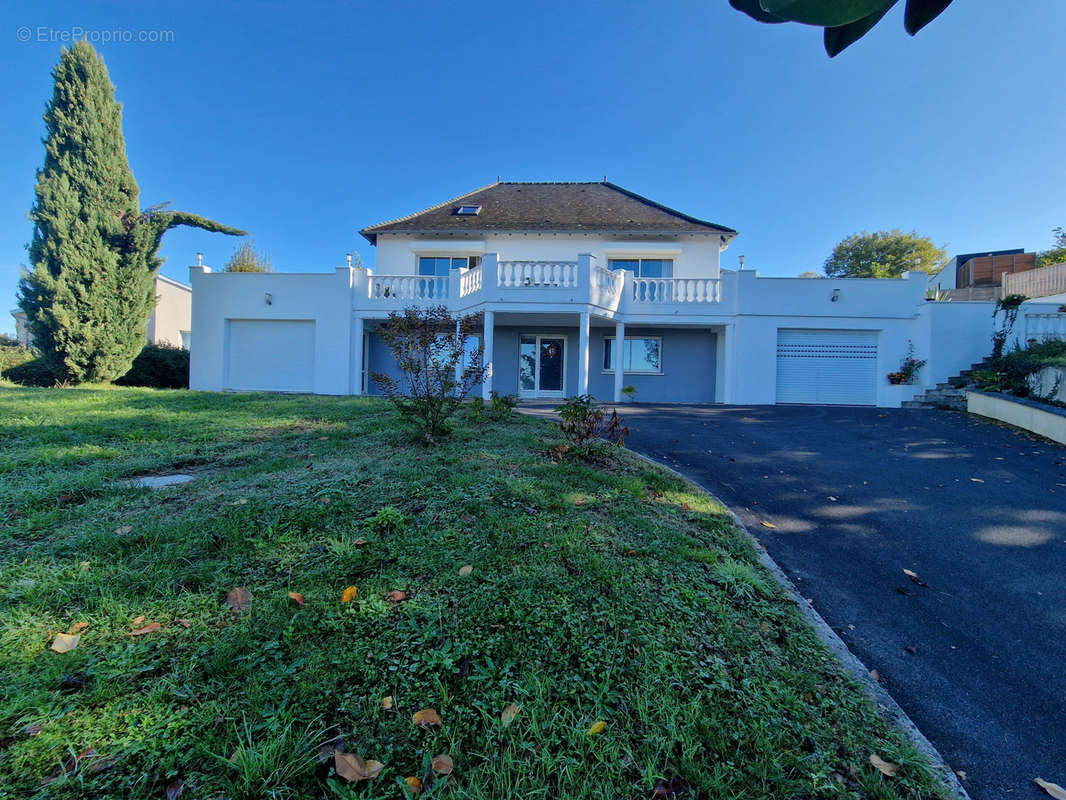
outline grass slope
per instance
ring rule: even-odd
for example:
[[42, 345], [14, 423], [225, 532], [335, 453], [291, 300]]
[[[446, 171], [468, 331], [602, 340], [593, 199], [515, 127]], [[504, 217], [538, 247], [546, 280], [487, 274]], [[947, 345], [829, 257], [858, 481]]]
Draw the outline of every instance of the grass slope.
[[[623, 453], [607, 468], [553, 461], [544, 453], [559, 440], [549, 424], [524, 417], [482, 426], [463, 419], [451, 441], [434, 451], [411, 446], [390, 408], [375, 399], [216, 395], [134, 389], [0, 390], [0, 795], [44, 797], [164, 797], [166, 784], [181, 779], [185, 798], [404, 797], [403, 777], [424, 776], [434, 754], [450, 753], [456, 770], [422, 794], [442, 798], [650, 798], [657, 779], [684, 778], [688, 798], [933, 797], [943, 791], [920, 757], [885, 723], [815, 638], [726, 515], [688, 484]], [[321, 741], [340, 734], [349, 750], [386, 764], [376, 780], [348, 785], [315, 761]], [[201, 471], [193, 484], [156, 492], [115, 485], [131, 475], [175, 469]], [[78, 648], [63, 655], [49, 650], [53, 635], [87, 622]], [[224, 598], [237, 585], [253, 595], [250, 611], [231, 612]], [[441, 712], [440, 728], [415, 728], [410, 715], [425, 706]], [[884, 778], [867, 761], [872, 752], [902, 766], [896, 778]], [[521, 707], [512, 725], [503, 726], [500, 713], [511, 702]], [[338, 599], [346, 586], [358, 586], [358, 601], [344, 606]], [[150, 621], [162, 628], [139, 637], [129, 631]], [[410, 598], [395, 605], [385, 595], [396, 589]], [[304, 608], [287, 599], [288, 591], [303, 593]], [[601, 734], [585, 734], [599, 719], [607, 723]]]

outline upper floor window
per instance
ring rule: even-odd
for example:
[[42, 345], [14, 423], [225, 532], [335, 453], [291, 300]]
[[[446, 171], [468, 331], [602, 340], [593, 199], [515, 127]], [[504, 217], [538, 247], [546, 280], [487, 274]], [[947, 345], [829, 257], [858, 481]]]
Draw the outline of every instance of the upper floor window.
[[654, 278], [673, 278], [673, 259], [634, 258], [632, 259], [608, 259], [608, 265], [611, 270], [628, 270], [634, 272], [637, 277]]
[[460, 257], [434, 256], [419, 256], [418, 261], [418, 275], [447, 277], [451, 270], [481, 265], [481, 256]]

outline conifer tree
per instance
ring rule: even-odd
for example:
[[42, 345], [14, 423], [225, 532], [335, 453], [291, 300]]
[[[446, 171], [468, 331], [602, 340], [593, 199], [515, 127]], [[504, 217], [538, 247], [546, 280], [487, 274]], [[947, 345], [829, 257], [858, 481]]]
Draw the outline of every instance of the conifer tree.
[[196, 215], [155, 206], [142, 212], [139, 207], [139, 190], [128, 162], [121, 122], [122, 111], [104, 63], [89, 43], [82, 41], [65, 50], [53, 72], [54, 93], [44, 115], [46, 130], [44, 167], [37, 171], [36, 199], [30, 214], [35, 227], [29, 250], [30, 268], [19, 283], [19, 305], [27, 314], [36, 345], [59, 379], [74, 382], [114, 380], [126, 372], [144, 345], [147, 322], [155, 306], [154, 280], [162, 261], [157, 255], [165, 231], [182, 224], [238, 236], [245, 233]]

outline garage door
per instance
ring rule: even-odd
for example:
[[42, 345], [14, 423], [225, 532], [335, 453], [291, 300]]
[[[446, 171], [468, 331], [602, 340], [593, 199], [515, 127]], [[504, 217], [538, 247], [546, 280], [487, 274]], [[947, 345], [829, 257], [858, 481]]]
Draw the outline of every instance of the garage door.
[[229, 320], [227, 359], [228, 376], [227, 388], [235, 390], [250, 390], [304, 392], [313, 392], [314, 335], [316, 326], [313, 321], [291, 320]]
[[779, 329], [777, 345], [777, 403], [790, 403], [875, 405], [877, 389], [877, 332], [863, 331], [839, 331], [800, 329]]

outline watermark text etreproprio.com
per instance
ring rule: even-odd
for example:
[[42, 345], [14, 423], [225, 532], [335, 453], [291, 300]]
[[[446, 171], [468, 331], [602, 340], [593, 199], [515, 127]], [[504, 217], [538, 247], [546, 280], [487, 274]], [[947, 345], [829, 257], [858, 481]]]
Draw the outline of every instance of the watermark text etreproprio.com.
[[124, 43], [168, 43], [176, 41], [174, 30], [153, 30], [117, 28], [86, 28], [79, 26], [60, 28], [48, 26], [21, 26], [16, 29], [16, 40], [25, 43], [31, 42], [68, 44], [83, 40], [95, 44]]

